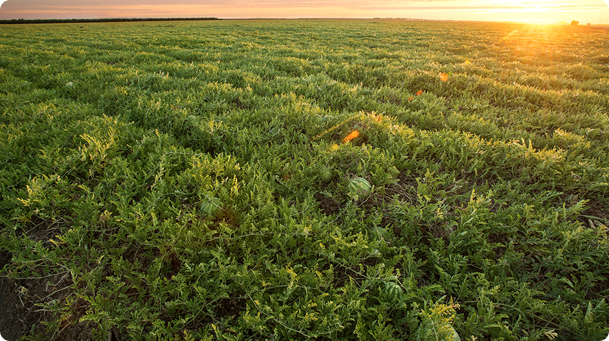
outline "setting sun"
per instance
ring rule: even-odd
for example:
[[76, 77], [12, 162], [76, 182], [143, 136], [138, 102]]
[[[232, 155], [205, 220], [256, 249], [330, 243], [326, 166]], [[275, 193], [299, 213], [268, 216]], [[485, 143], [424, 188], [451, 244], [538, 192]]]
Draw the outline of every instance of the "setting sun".
[[500, 4], [518, 4], [530, 2], [532, 1], [522, 0], [496, 0], [493, 2]]
[[486, 9], [486, 14], [490, 17], [500, 16], [505, 21], [510, 21], [537, 24], [545, 24], [568, 23], [574, 20], [582, 23], [597, 24], [608, 23], [604, 16], [609, 10], [609, 0], [583, 0], [579, 1], [563, 0], [493, 0], [493, 5]]

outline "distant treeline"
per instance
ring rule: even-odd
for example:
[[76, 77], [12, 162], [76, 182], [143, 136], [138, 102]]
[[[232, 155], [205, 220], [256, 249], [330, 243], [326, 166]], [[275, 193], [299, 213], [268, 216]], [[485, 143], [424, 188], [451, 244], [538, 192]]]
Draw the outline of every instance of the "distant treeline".
[[22, 19], [0, 20], [0, 24], [35, 24], [58, 23], [79, 23], [102, 22], [128, 22], [151, 21], [184, 21], [207, 20], [219, 20], [218, 18], [212, 17], [203, 17], [201, 18], [111, 18], [89, 19]]

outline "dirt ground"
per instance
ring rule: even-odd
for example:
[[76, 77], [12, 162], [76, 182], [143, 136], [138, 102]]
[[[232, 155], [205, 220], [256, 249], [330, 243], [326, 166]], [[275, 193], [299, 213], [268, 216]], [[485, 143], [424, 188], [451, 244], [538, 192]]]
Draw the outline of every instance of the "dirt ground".
[[[26, 300], [20, 299], [19, 290], [19, 286], [14, 282], [6, 278], [0, 278], [0, 332], [6, 341], [13, 341], [26, 334], [38, 321], [32, 305]], [[10, 255], [3, 251], [0, 255], [0, 268], [10, 261]], [[25, 293], [25, 286], [21, 291]]]
[[[15, 341], [24, 336], [42, 333], [46, 330], [44, 323], [52, 318], [51, 314], [42, 310], [38, 304], [46, 302], [52, 299], [62, 299], [57, 294], [53, 294], [56, 289], [56, 284], [66, 285], [66, 279], [51, 277], [43, 280], [37, 279], [18, 280], [14, 281], [4, 277], [0, 277], [0, 333], [5, 341]], [[49, 340], [60, 341], [88, 340], [92, 339], [90, 326], [85, 323], [78, 323], [54, 334], [47, 335]], [[6, 252], [0, 252], [0, 269], [11, 261], [11, 255]]]

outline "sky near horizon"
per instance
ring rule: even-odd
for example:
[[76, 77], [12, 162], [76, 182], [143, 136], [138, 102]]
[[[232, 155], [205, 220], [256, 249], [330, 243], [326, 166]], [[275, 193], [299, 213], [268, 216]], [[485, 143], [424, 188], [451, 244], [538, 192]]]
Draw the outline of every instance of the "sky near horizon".
[[388, 18], [410, 18], [444, 20], [506, 21], [515, 21], [533, 23], [549, 23], [578, 21], [582, 24], [609, 24], [609, 0], [170, 0], [24, 0], [0, 0], [0, 19], [68, 19], [91, 18], [138, 18], [183, 17], [252, 18], [371, 18], [375, 17]]

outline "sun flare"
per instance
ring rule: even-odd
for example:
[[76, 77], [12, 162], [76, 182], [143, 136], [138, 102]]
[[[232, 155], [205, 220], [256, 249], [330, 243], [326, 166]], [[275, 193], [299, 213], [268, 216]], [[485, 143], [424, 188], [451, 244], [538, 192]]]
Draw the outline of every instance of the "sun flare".
[[493, 2], [497, 5], [500, 10], [516, 11], [520, 11], [527, 12], [531, 11], [535, 12], [540, 11], [545, 11], [549, 7], [550, 7], [554, 4], [550, 1], [538, 0], [534, 1], [528, 0], [494, 0]]
[[539, 2], [535, 2], [528, 0], [494, 0], [493, 2], [499, 5], [529, 5], [533, 4], [534, 5]]

